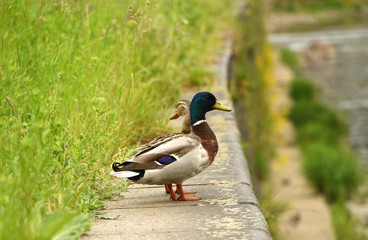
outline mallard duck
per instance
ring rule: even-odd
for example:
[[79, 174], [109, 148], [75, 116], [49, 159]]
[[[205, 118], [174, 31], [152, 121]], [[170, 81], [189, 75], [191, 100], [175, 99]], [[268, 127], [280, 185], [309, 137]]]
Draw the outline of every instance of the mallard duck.
[[[175, 111], [173, 115], [170, 118], [170, 120], [178, 119], [178, 118], [182, 117], [184, 118], [182, 124], [182, 129], [180, 133], [173, 133], [162, 135], [156, 138], [150, 142], [143, 145], [134, 150], [137, 151], [142, 151], [149, 148], [154, 145], [158, 142], [178, 134], [189, 134], [191, 131], [190, 116], [189, 112], [190, 102], [191, 101], [183, 99], [179, 101], [175, 107]], [[172, 188], [172, 184], [166, 184], [165, 187], [165, 191], [166, 193], [170, 193], [170, 189]], [[195, 192], [184, 192], [188, 194], [192, 194]], [[175, 192], [178, 193], [178, 191]]]
[[[188, 100], [183, 99], [179, 101], [175, 108], [175, 112], [170, 118], [170, 120], [172, 120], [182, 117], [184, 118], [182, 124], [182, 128], [181, 133], [186, 134], [192, 133], [191, 132], [191, 127], [189, 110], [190, 106], [190, 101]], [[167, 184], [169, 185], [165, 185], [165, 189], [166, 193], [170, 193], [170, 189], [172, 188], [172, 184]], [[195, 192], [189, 191], [184, 192], [187, 194], [192, 194]], [[175, 192], [178, 193], [179, 193], [177, 189]]]
[[[200, 173], [208, 167], [214, 160], [218, 150], [218, 145], [216, 137], [205, 119], [205, 114], [210, 111], [216, 109], [224, 111], [232, 111], [229, 107], [223, 105], [216, 99], [214, 95], [208, 92], [199, 92], [193, 98], [190, 105], [190, 120], [192, 131], [190, 134], [178, 134], [162, 139], [151, 146], [141, 151], [128, 160], [122, 163], [115, 162], [112, 166], [113, 170], [110, 174], [120, 178], [127, 178], [132, 181], [140, 184], [169, 185], [170, 197], [173, 200], [182, 200], [184, 201], [201, 200], [197, 197], [187, 197], [183, 189], [182, 185], [184, 181]], [[179, 196], [178, 198], [171, 187], [175, 182]]]
[[191, 126], [189, 110], [190, 106], [190, 101], [188, 100], [183, 99], [179, 101], [175, 108], [175, 112], [170, 118], [170, 120], [176, 119], [180, 117], [181, 117], [185, 118], [183, 120], [181, 133], [188, 134], [191, 132]]
[[182, 99], [178, 103], [175, 108], [175, 112], [170, 118], [170, 120], [178, 119], [179, 117], [183, 117], [184, 119], [182, 125], [182, 129], [180, 133], [171, 133], [163, 135], [160, 136], [147, 143], [142, 145], [136, 149], [134, 150], [139, 152], [147, 149], [154, 145], [158, 142], [162, 141], [164, 139], [180, 134], [189, 134], [191, 131], [190, 115], [189, 114], [190, 101]]

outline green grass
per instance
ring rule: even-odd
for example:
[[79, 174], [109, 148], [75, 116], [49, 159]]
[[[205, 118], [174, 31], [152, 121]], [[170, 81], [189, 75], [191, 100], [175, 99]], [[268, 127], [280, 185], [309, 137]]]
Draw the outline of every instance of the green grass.
[[150, 137], [166, 129], [167, 118], [163, 117], [179, 97], [180, 87], [184, 85], [207, 84], [212, 80], [211, 74], [203, 70], [214, 59], [215, 51], [220, 45], [223, 30], [228, 18], [228, 1], [222, 1], [215, 4], [210, 1], [177, 1], [167, 4], [161, 1], [111, 1], [107, 2], [94, 0], [68, 1], [14, 1], [6, 0], [0, 2], [0, 130], [2, 147], [0, 153], [0, 239], [76, 239], [90, 222], [86, 214], [103, 206], [102, 200], [125, 190], [125, 183], [109, 179], [108, 174], [113, 154], [121, 150], [126, 157], [141, 139]]
[[347, 125], [343, 119], [333, 110], [326, 105], [317, 100], [316, 91], [314, 85], [306, 80], [296, 76], [290, 87], [290, 95], [294, 102], [289, 114], [289, 118], [293, 123], [296, 128], [297, 139], [303, 150], [303, 170], [305, 175], [310, 182], [317, 190], [323, 194], [328, 201], [333, 202], [350, 198], [357, 190], [363, 180], [363, 173], [358, 159], [351, 152], [343, 139], [347, 132]]
[[285, 48], [280, 50], [280, 57], [281, 61], [285, 63], [287, 65], [293, 70], [295, 71], [296, 70], [300, 67], [300, 65], [297, 54], [292, 51], [292, 50]]
[[264, 1], [251, 0], [247, 1], [246, 11], [240, 10], [238, 26], [234, 35], [234, 76], [231, 81], [230, 88], [232, 98], [234, 102], [237, 121], [243, 139], [243, 149], [247, 158], [252, 180], [253, 188], [259, 200], [265, 215], [271, 234], [274, 239], [278, 238], [277, 220], [279, 215], [286, 207], [272, 198], [272, 193], [268, 188], [264, 186], [265, 182], [269, 181], [270, 163], [274, 153], [273, 139], [271, 135], [273, 125], [270, 111], [268, 89], [272, 82], [273, 61], [272, 50], [267, 40], [265, 25], [264, 24], [266, 6]]
[[[363, 230], [367, 227], [362, 224], [364, 223], [359, 223], [358, 220], [354, 219], [347, 208], [346, 208], [345, 204], [340, 202], [341, 203], [336, 203], [332, 205], [332, 210], [333, 224], [335, 231], [335, 235], [337, 240], [366, 240], [367, 238], [364, 234]], [[360, 224], [360, 231], [358, 227]]]
[[[290, 110], [289, 117], [290, 119], [297, 128], [298, 140], [302, 143], [308, 143], [316, 141], [321, 141], [333, 143], [333, 142], [337, 143], [347, 132], [347, 125], [342, 117], [337, 113], [326, 105], [317, 100], [317, 91], [314, 85], [309, 81], [296, 75], [290, 85], [289, 94], [294, 103]], [[296, 73], [300, 70], [298, 68], [294, 70]], [[285, 62], [288, 66], [291, 63]], [[294, 61], [298, 61], [297, 57]]]
[[297, 101], [292, 107], [290, 111], [289, 117], [295, 126], [300, 129], [306, 125], [312, 123], [319, 124], [327, 129], [333, 129], [333, 130], [338, 138], [342, 137], [347, 131], [347, 127], [345, 122], [341, 118], [338, 114], [324, 104], [315, 100], [303, 101]]
[[[294, 78], [291, 84], [290, 88], [290, 92], [289, 94], [291, 97], [295, 102], [312, 100], [315, 98], [316, 94], [316, 90], [313, 84], [310, 82], [304, 79], [300, 78]], [[298, 60], [296, 59], [292, 61], [294, 61], [298, 62]], [[291, 62], [286, 64], [290, 66]], [[282, 61], [285, 62], [285, 60]]]
[[262, 206], [262, 210], [265, 216], [265, 219], [268, 225], [271, 234], [273, 239], [275, 240], [280, 239], [279, 222], [278, 220], [280, 215], [282, 215], [288, 208], [288, 204], [285, 202], [279, 202], [281, 201], [275, 199], [275, 197], [277, 190], [276, 190], [271, 186], [272, 184], [270, 186], [264, 189], [262, 195], [258, 197], [258, 200], [261, 206]]
[[362, 167], [355, 155], [348, 151], [338, 146], [332, 146], [321, 143], [312, 143], [303, 148], [303, 170], [305, 174], [314, 187], [320, 192], [323, 193], [326, 198], [329, 202], [336, 202], [340, 200], [345, 200], [351, 198], [352, 196], [358, 189], [363, 180], [363, 173], [361, 170]]
[[336, 131], [332, 128], [328, 128], [323, 124], [316, 122], [311, 122], [299, 128], [296, 134], [297, 134], [297, 139], [299, 143], [301, 146], [316, 142], [327, 144], [332, 146], [336, 146], [338, 147], [341, 142], [341, 137], [338, 131]]
[[[269, 96], [267, 96], [267, 88], [271, 77], [269, 74], [273, 66], [270, 46], [267, 41], [264, 23], [265, 7], [263, 1], [247, 1], [247, 16], [241, 15], [239, 24], [234, 39], [235, 64], [234, 69], [235, 75], [230, 87], [233, 100], [236, 106], [237, 118], [239, 128], [243, 135], [244, 140], [249, 143], [247, 149], [245, 150], [249, 164], [255, 186], [268, 178], [269, 172], [269, 160], [273, 154], [273, 149], [270, 136], [272, 125], [272, 121], [269, 108]], [[257, 192], [258, 187], [254, 188]]]

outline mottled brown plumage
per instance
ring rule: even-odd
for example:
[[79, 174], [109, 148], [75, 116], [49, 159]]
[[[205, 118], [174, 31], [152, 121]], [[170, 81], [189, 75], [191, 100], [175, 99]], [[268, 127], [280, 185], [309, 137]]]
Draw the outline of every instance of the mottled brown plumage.
[[180, 136], [180, 134], [189, 134], [191, 131], [190, 117], [189, 110], [190, 102], [191, 101], [182, 99], [178, 103], [175, 108], [175, 112], [170, 118], [170, 120], [176, 119], [183, 116], [183, 120], [181, 133], [170, 133], [162, 135], [143, 145], [137, 148], [136, 151], [143, 151], [151, 148], [159, 143], [162, 143], [163, 141], [167, 141], [178, 136]]
[[183, 100], [180, 100], [176, 106], [176, 112], [170, 118], [170, 120], [176, 119], [179, 117], [183, 117], [183, 120], [181, 133], [188, 134], [192, 131], [190, 119], [190, 114], [189, 110], [190, 104], [190, 102], [191, 101], [182, 99]]

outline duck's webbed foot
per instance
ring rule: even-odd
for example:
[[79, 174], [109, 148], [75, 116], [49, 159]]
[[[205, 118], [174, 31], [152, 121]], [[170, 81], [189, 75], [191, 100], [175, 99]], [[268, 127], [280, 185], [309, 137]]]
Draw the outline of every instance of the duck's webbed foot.
[[201, 200], [201, 198], [197, 197], [188, 197], [187, 198], [186, 193], [190, 194], [191, 193], [195, 193], [193, 192], [185, 192], [182, 187], [182, 184], [177, 184], [177, 188], [176, 190], [179, 194], [179, 196], [177, 200], [186, 201], [194, 201]]

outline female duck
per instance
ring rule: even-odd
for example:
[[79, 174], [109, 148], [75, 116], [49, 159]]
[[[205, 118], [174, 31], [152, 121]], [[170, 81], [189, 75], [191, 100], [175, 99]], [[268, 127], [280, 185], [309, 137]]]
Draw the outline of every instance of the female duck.
[[198, 200], [201, 198], [191, 197], [187, 197], [182, 187], [182, 183], [186, 180], [198, 174], [208, 167], [213, 162], [218, 150], [218, 145], [216, 137], [205, 119], [206, 112], [216, 109], [224, 111], [231, 111], [231, 109], [219, 103], [213, 94], [207, 92], [200, 92], [195, 95], [192, 100], [190, 106], [190, 119], [192, 130], [191, 134], [178, 134], [163, 138], [135, 155], [128, 161], [121, 163], [115, 162], [112, 167], [114, 171], [110, 175], [122, 178], [127, 178], [134, 182], [142, 184], [167, 185], [176, 184], [179, 197], [178, 198], [172, 188], [169, 189], [171, 199], [176, 200]]
[[[159, 136], [150, 142], [147, 143], [134, 150], [139, 152], [147, 149], [158, 142], [166, 138], [172, 137], [172, 136], [180, 134], [187, 134], [191, 133], [191, 127], [189, 109], [190, 105], [190, 101], [183, 99], [179, 101], [175, 107], [175, 112], [170, 118], [170, 120], [176, 119], [180, 117], [184, 117], [182, 124], [182, 129], [180, 133], [171, 133]], [[172, 188], [172, 184], [165, 184], [165, 191], [166, 193], [170, 193]], [[187, 192], [186, 190], [185, 194], [191, 194], [195, 192]], [[179, 193], [177, 189], [176, 193]]]
[[191, 126], [189, 110], [190, 104], [190, 102], [191, 101], [182, 99], [183, 100], [180, 100], [176, 106], [176, 110], [174, 114], [170, 117], [170, 120], [176, 119], [180, 117], [183, 117], [184, 119], [182, 124], [182, 128], [181, 133], [188, 134], [191, 132]]
[[171, 133], [163, 135], [157, 137], [153, 140], [135, 149], [135, 151], [141, 151], [145, 150], [158, 142], [163, 140], [164, 139], [180, 134], [189, 134], [191, 131], [190, 115], [189, 114], [190, 101], [184, 99], [179, 101], [175, 108], [175, 112], [170, 118], [170, 120], [176, 119], [180, 117], [183, 117], [184, 119], [182, 124], [182, 128], [181, 133]]

